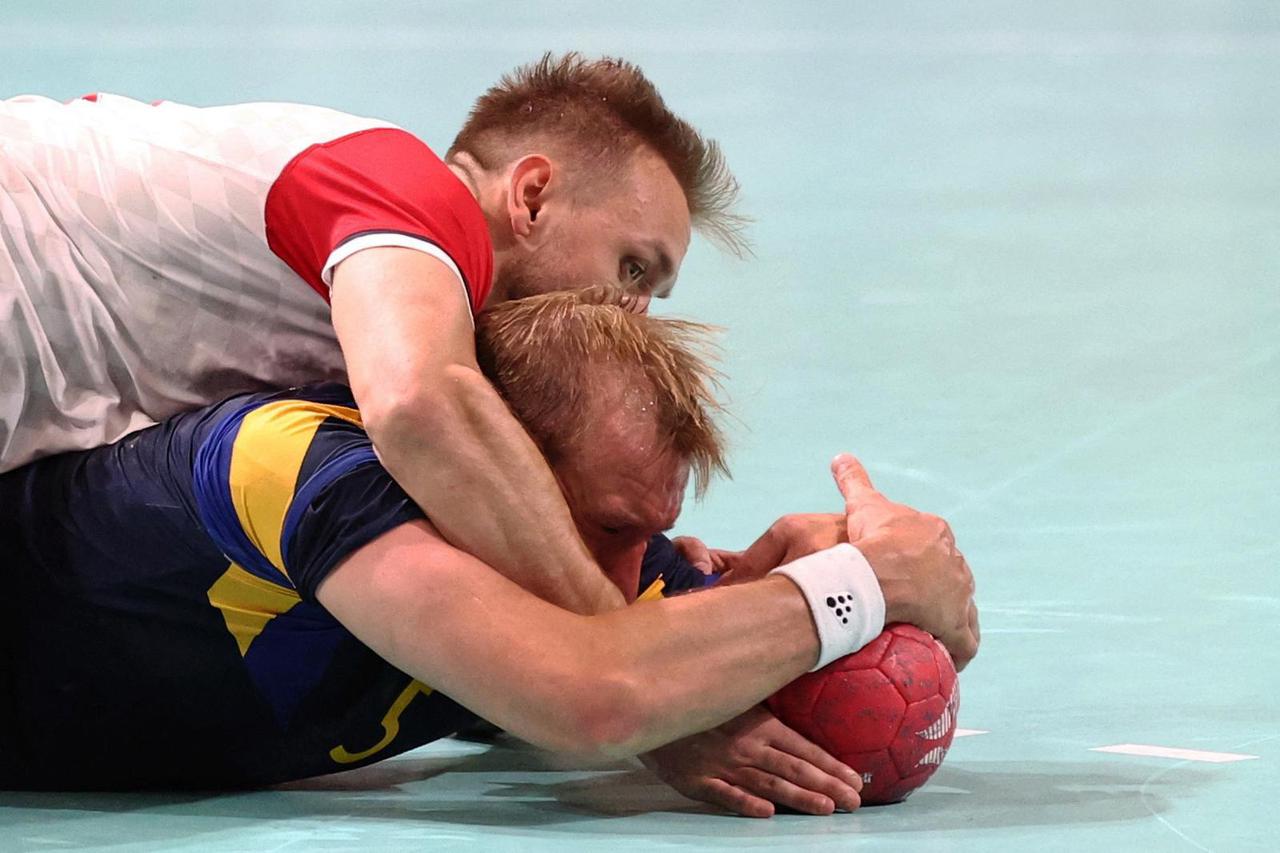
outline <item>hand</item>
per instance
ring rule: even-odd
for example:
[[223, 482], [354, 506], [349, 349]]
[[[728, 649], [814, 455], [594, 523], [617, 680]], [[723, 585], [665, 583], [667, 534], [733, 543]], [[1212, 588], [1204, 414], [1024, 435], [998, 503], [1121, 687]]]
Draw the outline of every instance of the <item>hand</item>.
[[700, 539], [690, 536], [681, 536], [671, 539], [672, 544], [681, 556], [705, 576], [721, 570], [719, 566], [720, 562], [719, 555], [727, 552], [711, 549]]
[[974, 583], [969, 567], [956, 546], [953, 532], [944, 520], [892, 502], [874, 488], [862, 464], [847, 452], [834, 458], [831, 469], [837, 485], [845, 499], [848, 541], [857, 547], [867, 559], [880, 582], [886, 603], [886, 622], [910, 622], [933, 634], [945, 645], [959, 671], [976, 655], [980, 639], [977, 609], [973, 601]]
[[746, 551], [738, 552], [709, 550], [710, 558], [723, 575], [721, 584], [758, 579], [776, 567], [848, 540], [845, 515], [833, 513], [788, 514], [777, 520]]
[[861, 776], [779, 721], [761, 704], [712, 730], [687, 737], [640, 756], [645, 765], [681, 794], [750, 817], [771, 817], [776, 804], [809, 814], [826, 815], [836, 810], [851, 811], [860, 805]]

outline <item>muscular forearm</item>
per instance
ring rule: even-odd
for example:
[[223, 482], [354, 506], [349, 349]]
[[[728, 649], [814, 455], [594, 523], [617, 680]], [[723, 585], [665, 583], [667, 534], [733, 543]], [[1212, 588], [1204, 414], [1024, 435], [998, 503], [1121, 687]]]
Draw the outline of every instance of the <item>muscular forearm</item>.
[[802, 593], [787, 577], [775, 576], [757, 582], [637, 605], [598, 616], [573, 614], [525, 592], [472, 557], [444, 543], [424, 521], [398, 526], [354, 553], [321, 584], [316, 596], [354, 635], [389, 662], [520, 737], [546, 748], [598, 756], [632, 755], [730, 719], [812, 666], [818, 657], [817, 634]]
[[808, 606], [796, 586], [785, 577], [774, 576], [757, 582], [642, 604], [588, 620], [600, 653], [637, 686], [636, 715], [632, 736], [611, 746], [620, 754], [636, 754], [721, 723], [741, 713], [812, 667], [818, 657], [818, 641]]
[[454, 365], [443, 372], [441, 387], [432, 393], [432, 412], [426, 416], [408, 410], [381, 423], [373, 438], [389, 471], [426, 513], [445, 538], [541, 598], [578, 613], [597, 613], [623, 605], [621, 592], [601, 573], [578, 536], [560, 489], [540, 452], [485, 378], [478, 371]]
[[[754, 719], [740, 715], [813, 665], [830, 638], [820, 639], [804, 593], [792, 579], [779, 575], [740, 585], [654, 601], [592, 617], [571, 613], [527, 593], [469, 555], [447, 544], [424, 520], [396, 526], [348, 555], [320, 584], [316, 597], [347, 629], [392, 665], [533, 744], [591, 759], [636, 755], [672, 742], [659, 760], [661, 776], [684, 793], [760, 817], [773, 812], [763, 796], [815, 814], [857, 806], [857, 780], [851, 771], [758, 708]], [[693, 745], [681, 739], [735, 719], [739, 726]], [[725, 767], [732, 770], [728, 783], [719, 777]]]
[[437, 259], [409, 249], [379, 248], [358, 252], [335, 269], [332, 299], [334, 325], [345, 355], [351, 387], [382, 462], [452, 544], [476, 556], [520, 586], [559, 605], [585, 614], [623, 605], [621, 593], [602, 575], [579, 538], [560, 490], [536, 447], [476, 366], [472, 324], [458, 278]]

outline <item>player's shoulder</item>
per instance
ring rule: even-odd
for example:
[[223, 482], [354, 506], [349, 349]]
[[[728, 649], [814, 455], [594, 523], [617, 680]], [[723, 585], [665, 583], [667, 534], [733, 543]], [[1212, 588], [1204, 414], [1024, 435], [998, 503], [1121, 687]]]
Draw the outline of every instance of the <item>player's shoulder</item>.
[[195, 451], [193, 466], [193, 488], [206, 529], [220, 542], [240, 543], [235, 558], [268, 574], [283, 569], [280, 536], [292, 505], [309, 500], [310, 493], [357, 467], [378, 462], [349, 389], [341, 384], [327, 383], [274, 393], [249, 395], [230, 401], [220, 408]]
[[397, 526], [423, 517], [421, 511], [381, 465], [346, 386], [325, 383], [275, 394], [253, 395], [229, 404], [218, 416], [194, 455], [193, 480], [197, 510], [205, 533], [227, 558], [254, 576], [276, 586], [296, 590], [304, 600], [312, 601], [319, 584], [347, 555]]
[[249, 102], [199, 107], [193, 107], [167, 102], [158, 102], [157, 107], [174, 113], [185, 112], [198, 117], [210, 125], [219, 125], [242, 132], [257, 127], [269, 130], [274, 135], [303, 135], [313, 137], [316, 143], [339, 138], [361, 131], [379, 129], [401, 129], [394, 123], [384, 119], [355, 114], [322, 105], [291, 102]]
[[[343, 448], [376, 459], [349, 387], [335, 383], [322, 383], [278, 392], [247, 395], [231, 400], [218, 408], [194, 454], [197, 480], [214, 481], [217, 487], [245, 488], [251, 485], [260, 492], [268, 483], [282, 489], [293, 487], [309, 470]], [[323, 450], [318, 460], [313, 458], [317, 449]]]
[[216, 453], [228, 457], [234, 452], [250, 457], [270, 458], [274, 468], [278, 466], [280, 452], [287, 446], [300, 449], [308, 445], [319, 434], [337, 429], [355, 435], [363, 435], [363, 422], [349, 387], [336, 383], [321, 383], [277, 392], [249, 394], [230, 399], [210, 412], [199, 454]]
[[193, 105], [165, 99], [149, 101], [112, 93], [97, 93], [60, 104], [44, 99], [27, 99], [19, 104], [26, 112], [43, 112], [34, 118], [91, 135], [111, 151], [114, 144], [127, 152], [130, 145], [144, 140], [154, 159], [151, 172], [170, 166], [170, 157], [185, 158], [209, 169], [253, 176], [266, 182], [274, 179], [289, 160], [303, 150], [365, 132], [378, 130], [404, 132], [391, 121], [347, 112], [326, 106], [288, 102], [249, 102], [207, 105]]

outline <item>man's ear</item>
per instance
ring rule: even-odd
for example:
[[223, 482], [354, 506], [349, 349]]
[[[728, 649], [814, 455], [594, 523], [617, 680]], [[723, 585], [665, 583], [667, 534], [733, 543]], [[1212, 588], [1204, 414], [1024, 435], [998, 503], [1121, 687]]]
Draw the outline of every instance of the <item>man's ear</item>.
[[524, 156], [514, 163], [509, 173], [507, 200], [507, 213], [515, 240], [534, 246], [540, 242], [547, 229], [542, 225], [546, 220], [538, 221], [548, 197], [551, 184], [556, 171], [551, 160], [542, 155], [533, 154]]

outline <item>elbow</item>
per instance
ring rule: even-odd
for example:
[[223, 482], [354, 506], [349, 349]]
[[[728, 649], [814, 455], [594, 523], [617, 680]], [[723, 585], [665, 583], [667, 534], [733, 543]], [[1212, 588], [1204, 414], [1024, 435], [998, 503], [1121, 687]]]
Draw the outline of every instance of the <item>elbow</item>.
[[553, 712], [548, 729], [538, 746], [591, 762], [603, 762], [633, 756], [647, 749], [654, 722], [653, 704], [639, 680], [627, 674], [614, 671], [577, 681], [573, 690], [562, 693], [564, 700]]
[[645, 692], [634, 679], [623, 676], [615, 676], [600, 680], [596, 687], [599, 698], [596, 702], [588, 703], [577, 715], [575, 725], [584, 749], [591, 755], [604, 760], [612, 760], [632, 756], [642, 751], [651, 727], [651, 717]]

